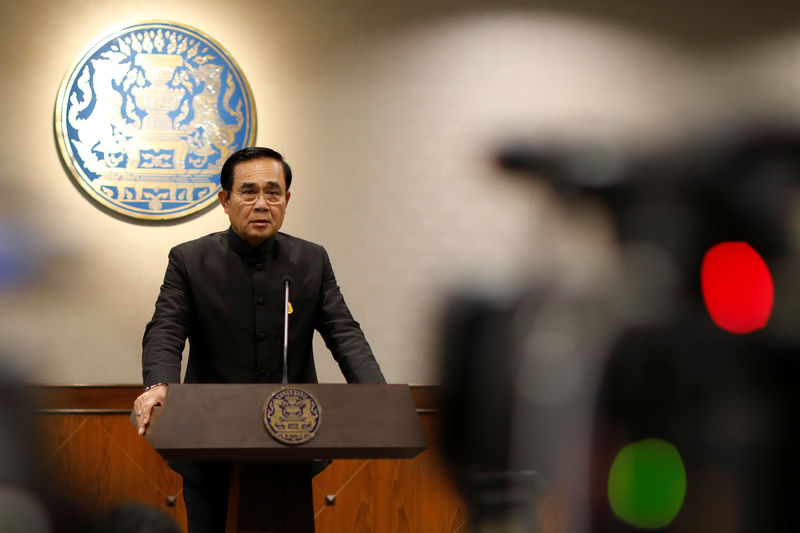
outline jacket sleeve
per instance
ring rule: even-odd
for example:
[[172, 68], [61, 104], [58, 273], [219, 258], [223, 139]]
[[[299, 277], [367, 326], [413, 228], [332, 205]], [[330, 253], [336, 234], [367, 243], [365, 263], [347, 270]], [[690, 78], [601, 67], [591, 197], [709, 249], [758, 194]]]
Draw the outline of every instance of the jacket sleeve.
[[333, 355], [348, 383], [386, 383], [385, 379], [358, 322], [352, 316], [346, 304], [336, 280], [327, 252], [322, 247], [323, 272], [322, 277], [319, 308], [315, 327], [320, 333], [326, 345]]
[[143, 381], [145, 386], [157, 383], [176, 383], [180, 381], [181, 362], [182, 354], [190, 328], [193, 305], [190, 285], [187, 278], [183, 258], [178, 248], [173, 248], [170, 252], [168, 265], [152, 318], [145, 328], [142, 344], [142, 359]]

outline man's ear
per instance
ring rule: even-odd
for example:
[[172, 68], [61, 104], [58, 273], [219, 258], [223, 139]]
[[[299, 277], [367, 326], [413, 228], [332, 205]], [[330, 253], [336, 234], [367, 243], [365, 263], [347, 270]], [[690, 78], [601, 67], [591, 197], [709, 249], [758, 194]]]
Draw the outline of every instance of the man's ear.
[[291, 192], [287, 191], [286, 194], [286, 204], [288, 207], [288, 203], [289, 201], [291, 196]]
[[229, 197], [229, 193], [223, 189], [219, 191], [218, 196], [219, 201], [223, 208], [225, 213], [227, 214], [229, 213], [228, 206]]

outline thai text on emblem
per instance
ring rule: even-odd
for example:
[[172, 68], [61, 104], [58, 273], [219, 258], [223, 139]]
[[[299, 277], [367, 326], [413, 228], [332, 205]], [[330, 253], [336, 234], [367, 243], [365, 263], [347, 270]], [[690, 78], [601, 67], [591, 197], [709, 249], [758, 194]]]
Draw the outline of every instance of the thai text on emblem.
[[75, 179], [95, 200], [117, 212], [141, 219], [173, 219], [193, 213], [215, 202], [221, 166], [229, 154], [255, 142], [255, 110], [249, 85], [235, 62], [217, 42], [193, 28], [168, 21], [146, 21], [118, 29], [99, 39], [79, 58], [62, 83], [56, 104], [55, 129], [61, 156]]
[[321, 419], [321, 409], [312, 395], [304, 390], [294, 387], [283, 387], [274, 392], [267, 400], [264, 405], [264, 424], [269, 434], [278, 441], [287, 444], [301, 444], [309, 441], [316, 435]]

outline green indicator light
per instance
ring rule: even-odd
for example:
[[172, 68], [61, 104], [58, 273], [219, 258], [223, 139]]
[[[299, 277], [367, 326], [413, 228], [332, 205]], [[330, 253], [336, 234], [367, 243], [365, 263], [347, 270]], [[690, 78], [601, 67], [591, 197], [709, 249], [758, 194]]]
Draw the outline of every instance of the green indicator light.
[[673, 445], [658, 439], [647, 439], [629, 445], [623, 448], [614, 460], [609, 474], [608, 487], [609, 502], [613, 511], [618, 518], [636, 527], [647, 529], [663, 528], [673, 520], [681, 509], [686, 490], [686, 478], [685, 469], [679, 453]]

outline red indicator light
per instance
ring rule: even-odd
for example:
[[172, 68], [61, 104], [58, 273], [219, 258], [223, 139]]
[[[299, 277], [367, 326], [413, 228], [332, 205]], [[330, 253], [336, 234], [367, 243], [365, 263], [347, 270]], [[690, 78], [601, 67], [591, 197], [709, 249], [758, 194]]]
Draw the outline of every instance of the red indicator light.
[[770, 317], [774, 301], [774, 288], [770, 271], [761, 256], [747, 242], [724, 242], [714, 246], [706, 252], [701, 269], [701, 282], [703, 296], [707, 310], [715, 324], [726, 331], [739, 334], [748, 333], [761, 329], [766, 325]]

